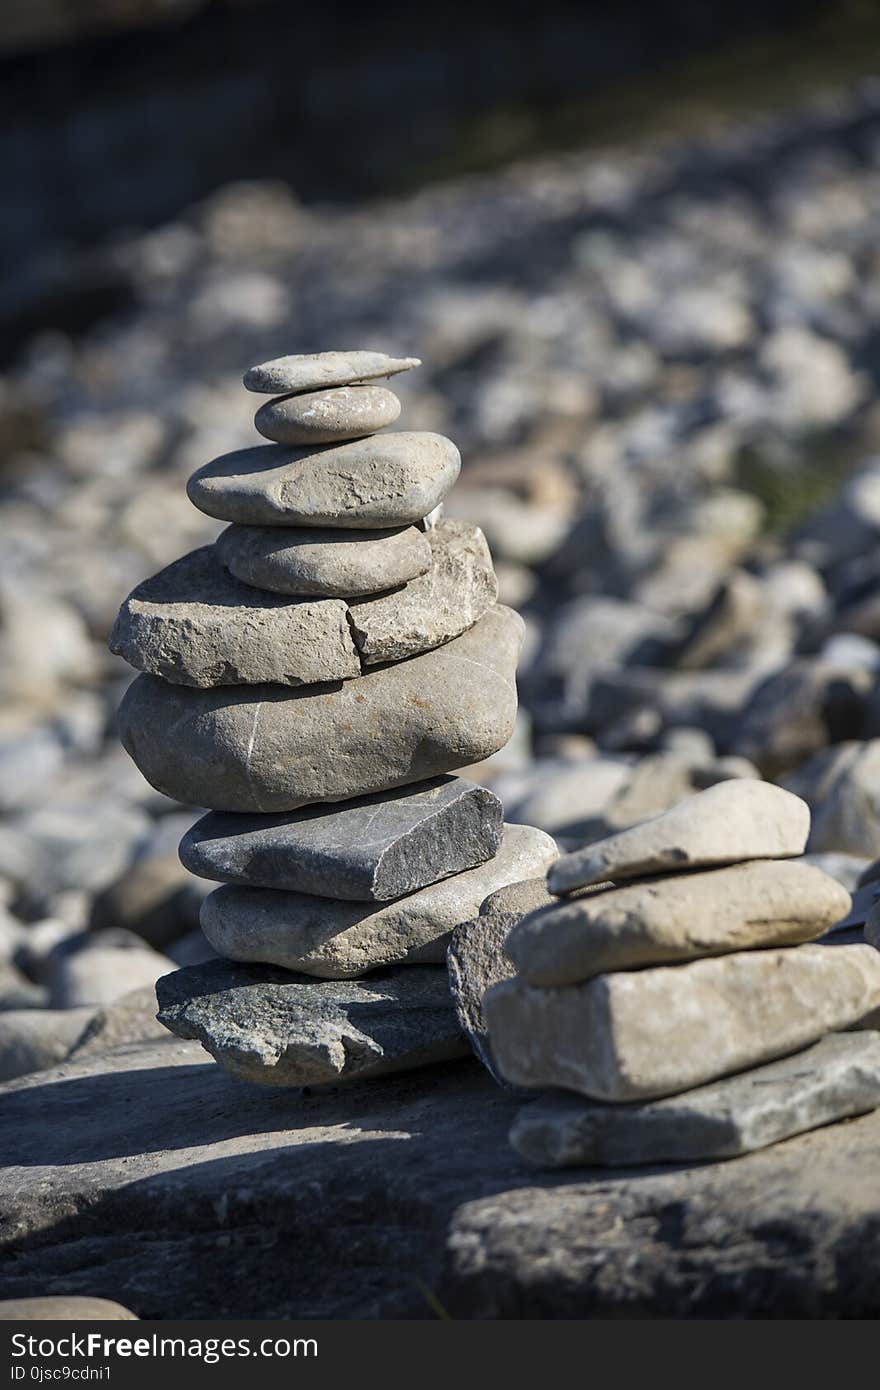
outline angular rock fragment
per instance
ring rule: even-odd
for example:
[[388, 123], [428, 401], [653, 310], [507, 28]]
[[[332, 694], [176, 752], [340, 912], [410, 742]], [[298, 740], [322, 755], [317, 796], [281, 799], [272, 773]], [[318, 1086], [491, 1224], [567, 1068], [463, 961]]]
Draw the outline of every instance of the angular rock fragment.
[[281, 397], [262, 406], [255, 415], [255, 427], [266, 439], [288, 445], [303, 445], [337, 442], [371, 434], [395, 422], [400, 414], [400, 401], [391, 391], [377, 386], [364, 385], [333, 388], [322, 391]]
[[458, 924], [452, 934], [447, 953], [447, 963], [451, 991], [460, 1025], [469, 1040], [476, 1055], [496, 1081], [503, 1086], [509, 1086], [495, 1064], [482, 1001], [489, 987], [514, 976], [514, 968], [503, 948], [512, 926], [520, 919], [513, 912], [489, 912]]
[[415, 526], [375, 531], [360, 531], [286, 527], [230, 526], [219, 537], [215, 546], [231, 574], [244, 583], [279, 594], [321, 597], [360, 597], [395, 588], [425, 573], [432, 565], [432, 552], [427, 537]]
[[248, 390], [262, 394], [274, 395], [286, 392], [301, 392], [348, 385], [381, 377], [388, 377], [419, 366], [420, 358], [396, 358], [381, 352], [360, 350], [350, 352], [336, 351], [308, 354], [288, 355], [253, 366], [244, 374], [243, 383]]

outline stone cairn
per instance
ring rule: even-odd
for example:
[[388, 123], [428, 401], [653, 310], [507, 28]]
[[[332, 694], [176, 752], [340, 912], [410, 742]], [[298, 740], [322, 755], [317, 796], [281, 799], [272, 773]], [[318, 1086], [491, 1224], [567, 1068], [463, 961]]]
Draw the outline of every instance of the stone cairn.
[[[484, 905], [482, 916], [456, 930], [449, 961], [459, 990], [483, 970], [485, 1020], [472, 1024], [487, 1063], [512, 1086], [552, 1091], [519, 1111], [510, 1136], [516, 1151], [536, 1165], [623, 1164], [731, 1157], [880, 1105], [880, 965], [879, 952], [845, 932], [851, 897], [833, 878], [802, 858], [809, 830], [810, 810], [797, 796], [768, 783], [744, 779], [719, 783], [649, 821], [557, 859], [542, 882], [501, 890]], [[504, 949], [486, 964], [492, 936]]]
[[174, 1034], [198, 1040], [227, 1070], [256, 1082], [298, 1086], [389, 1072], [466, 1053], [449, 988], [444, 952], [453, 927], [476, 914], [487, 893], [544, 872], [557, 854], [553, 840], [536, 828], [502, 825], [502, 806], [489, 790], [450, 773], [499, 751], [512, 734], [516, 708], [515, 670], [523, 626], [517, 614], [495, 604], [497, 585], [485, 539], [478, 527], [442, 518], [442, 501], [459, 475], [460, 457], [452, 441], [431, 432], [377, 433], [399, 417], [400, 401], [376, 380], [416, 367], [418, 361], [361, 351], [284, 357], [252, 368], [243, 378], [247, 389], [273, 396], [256, 414], [256, 427], [271, 443], [224, 455], [196, 471], [187, 487], [195, 507], [230, 524], [215, 542], [181, 558], [135, 589], [120, 609], [110, 646], [142, 673], [128, 689], [118, 714], [122, 742], [146, 779], [169, 797], [210, 811], [183, 837], [181, 859], [192, 873], [223, 884], [204, 899], [202, 931], [220, 958], [182, 969], [158, 981], [160, 1019]]

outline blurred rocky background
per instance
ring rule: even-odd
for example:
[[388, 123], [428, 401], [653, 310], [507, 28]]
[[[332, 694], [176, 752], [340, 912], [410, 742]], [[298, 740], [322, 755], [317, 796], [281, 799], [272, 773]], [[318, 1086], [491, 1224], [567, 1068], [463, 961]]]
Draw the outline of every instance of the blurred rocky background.
[[467, 25], [425, 20], [397, 5], [302, 16], [271, 0], [41, 0], [0, 14], [0, 144], [8, 187], [2, 222], [0, 456], [4, 543], [0, 556], [0, 1079], [152, 1026], [154, 978], [205, 951], [196, 928], [202, 886], [178, 866], [176, 843], [192, 819], [145, 784], [114, 738], [114, 711], [131, 673], [105, 647], [119, 602], [137, 581], [221, 529], [186, 501], [186, 476], [216, 454], [257, 442], [243, 368], [285, 352], [352, 346], [422, 356], [424, 368], [399, 381], [407, 426], [449, 433], [465, 459], [449, 511], [484, 526], [496, 559], [503, 597], [527, 618], [519, 731], [508, 749], [480, 771], [519, 819], [575, 844], [633, 823], [722, 778], [764, 776], [797, 790], [815, 809], [810, 850], [851, 888], [880, 852], [880, 84], [880, 6], [780, 4], [617, 6], [470, 6]]

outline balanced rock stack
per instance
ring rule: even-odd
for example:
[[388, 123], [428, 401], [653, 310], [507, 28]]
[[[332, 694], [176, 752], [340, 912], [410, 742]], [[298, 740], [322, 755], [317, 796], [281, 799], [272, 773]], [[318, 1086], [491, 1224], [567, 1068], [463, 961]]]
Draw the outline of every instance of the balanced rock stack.
[[419, 365], [372, 351], [284, 357], [249, 370], [245, 386], [277, 397], [257, 411], [257, 428], [274, 443], [227, 454], [195, 472], [187, 490], [197, 508], [230, 523], [216, 542], [175, 562], [129, 595], [115, 624], [110, 646], [142, 672], [127, 691], [118, 716], [122, 742], [151, 785], [184, 804], [210, 808], [181, 842], [181, 859], [192, 872], [223, 884], [203, 901], [202, 929], [221, 959], [177, 971], [159, 981], [160, 1019], [172, 1032], [197, 1039], [229, 1070], [258, 1082], [292, 1086], [369, 1075], [457, 1055], [466, 1049], [450, 996], [444, 961], [449, 932], [499, 886], [546, 869], [557, 853], [550, 837], [526, 826], [503, 826], [501, 804], [488, 790], [450, 774], [499, 750], [512, 733], [516, 709], [515, 670], [523, 626], [516, 613], [495, 604], [497, 586], [488, 549], [479, 528], [439, 518], [440, 503], [459, 475], [460, 459], [453, 442], [432, 433], [376, 433], [399, 416], [399, 399], [375, 380]]
[[483, 1001], [494, 1063], [508, 1082], [525, 1088], [559, 1088], [520, 1111], [510, 1136], [516, 1150], [537, 1165], [615, 1164], [728, 1157], [880, 1105], [880, 1032], [880, 967], [880, 954], [864, 943], [846, 944], [840, 935], [812, 945], [849, 912], [850, 896], [834, 879], [804, 860], [810, 810], [799, 798], [771, 784], [744, 779], [717, 784], [656, 818], [558, 859], [548, 870], [546, 901], [514, 924], [503, 946], [516, 974], [489, 988]]

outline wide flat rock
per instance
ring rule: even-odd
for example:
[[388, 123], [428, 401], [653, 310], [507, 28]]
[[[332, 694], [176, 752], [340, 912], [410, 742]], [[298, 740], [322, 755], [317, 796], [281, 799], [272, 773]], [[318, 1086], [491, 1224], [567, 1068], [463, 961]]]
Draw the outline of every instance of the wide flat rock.
[[509, 1137], [515, 1149], [529, 1162], [539, 1167], [596, 1166], [623, 1166], [734, 1157], [814, 1128], [876, 1109], [880, 1104], [880, 1033], [868, 1031], [829, 1035], [805, 1051], [676, 1096], [639, 1105], [616, 1106], [591, 1103], [559, 1092], [530, 1103], [516, 1117]]
[[532, 985], [553, 986], [577, 983], [605, 972], [720, 955], [734, 951], [800, 944], [821, 936], [847, 914], [851, 903], [849, 892], [823, 871], [798, 861], [758, 860], [718, 869], [644, 880], [560, 901], [530, 913], [512, 931], [507, 949], [521, 977]]
[[272, 683], [295, 686], [347, 679], [361, 675], [361, 663], [349, 627], [346, 604], [340, 599], [296, 600], [258, 592], [234, 578], [226, 569], [213, 545], [188, 553], [137, 587], [123, 603], [109, 639], [110, 649], [139, 670], [157, 675], [172, 683], [203, 688], [232, 685]]
[[466, 634], [435, 650], [339, 684], [292, 689], [275, 685], [198, 690], [170, 685], [151, 675], [140, 675], [127, 690], [118, 714], [121, 741], [151, 785], [183, 804], [237, 812], [291, 811], [311, 802], [338, 801], [430, 778], [477, 762], [504, 746], [513, 731], [516, 711], [515, 669], [523, 632], [522, 620], [509, 609], [494, 607]]
[[226, 527], [215, 543], [221, 558], [231, 573], [242, 582], [264, 590], [294, 596], [357, 597], [395, 588], [425, 573], [432, 565], [432, 551], [426, 533], [414, 526], [378, 531], [360, 531], [287, 527], [232, 526]]
[[217, 458], [193, 473], [186, 487], [191, 502], [207, 515], [227, 521], [252, 525], [305, 526], [376, 530], [412, 524], [427, 515], [448, 493], [460, 473], [460, 456], [453, 442], [441, 435], [427, 432], [394, 432], [334, 445], [299, 448], [274, 444], [239, 450]]
[[626, 1172], [534, 1173], [510, 1147], [506, 1136], [521, 1102], [497, 1087], [475, 1061], [465, 1060], [373, 1081], [307, 1093], [248, 1085], [215, 1066], [197, 1043], [168, 1038], [83, 1058], [0, 1088], [4, 1167], [0, 1171], [0, 1224], [6, 1297], [98, 1295], [122, 1303], [144, 1318], [433, 1317], [426, 1290], [455, 1318], [710, 1317], [876, 1318], [880, 1312], [880, 1233], [877, 1226], [876, 1157], [880, 1141], [880, 1113], [822, 1129], [726, 1163]]
[[287, 355], [258, 364], [248, 369], [242, 380], [247, 389], [258, 393], [273, 395], [285, 392], [301, 392], [317, 390], [321, 388], [343, 386], [381, 377], [388, 377], [421, 365], [418, 358], [396, 358], [382, 352], [367, 350], [351, 350], [305, 354]]
[[495, 985], [484, 1000], [493, 1052], [502, 1073], [514, 1085], [571, 1090], [605, 1102], [629, 1102], [671, 1095], [804, 1048], [825, 1034], [866, 1021], [880, 1008], [880, 953], [865, 944], [840, 944], [745, 952], [680, 965], [610, 973], [581, 984], [552, 989], [535, 988], [517, 978]]
[[401, 406], [398, 397], [387, 389], [373, 385], [346, 386], [282, 397], [265, 404], [257, 411], [254, 422], [258, 431], [268, 440], [291, 445], [301, 445], [337, 442], [371, 434], [395, 422], [400, 414]]
[[454, 1011], [445, 970], [437, 965], [384, 971], [367, 980], [317, 981], [268, 966], [241, 965], [224, 960], [181, 969], [163, 977], [157, 984], [160, 1022], [179, 1037], [198, 1040], [227, 1071], [248, 1081], [280, 1087], [328, 1084], [407, 1070], [463, 1055], [468, 1050]]
[[773, 859], [803, 854], [810, 828], [810, 813], [805, 801], [772, 784], [746, 777], [721, 781], [660, 815], [560, 858], [547, 881], [551, 892], [561, 895], [592, 883], [734, 863], [752, 859]]
[[503, 814], [500, 801], [489, 790], [459, 777], [447, 777], [334, 805], [332, 809], [308, 808], [282, 816], [238, 815], [210, 812], [187, 831], [180, 845], [180, 860], [190, 872], [211, 880], [364, 902], [393, 900], [490, 859], [500, 847]]
[[326, 979], [348, 979], [389, 964], [443, 963], [451, 931], [462, 921], [473, 916], [486, 893], [523, 875], [545, 870], [557, 855], [556, 843], [541, 830], [519, 825], [506, 827], [498, 854], [477, 866], [384, 905], [335, 900], [311, 895], [227, 885], [206, 897], [201, 910], [202, 931], [219, 955], [238, 961], [263, 962]]
[[475, 624], [497, 598], [498, 586], [489, 549], [481, 529], [468, 523], [444, 518], [426, 533], [432, 553], [432, 568], [393, 593], [352, 602], [349, 617], [353, 638], [365, 666], [402, 659], [450, 640]]

